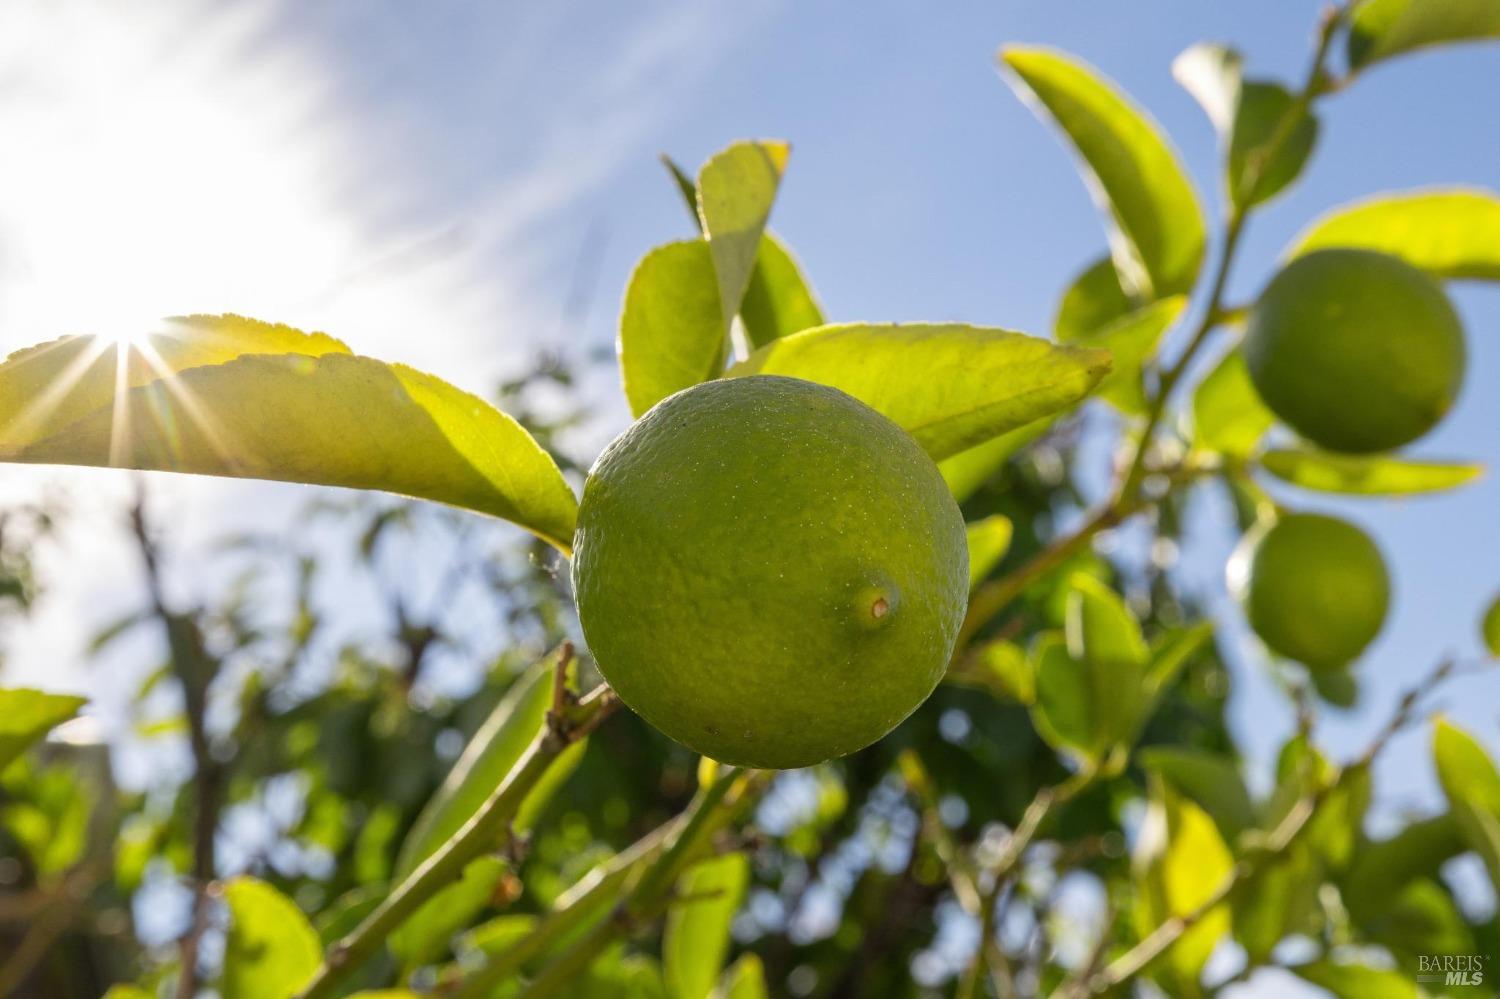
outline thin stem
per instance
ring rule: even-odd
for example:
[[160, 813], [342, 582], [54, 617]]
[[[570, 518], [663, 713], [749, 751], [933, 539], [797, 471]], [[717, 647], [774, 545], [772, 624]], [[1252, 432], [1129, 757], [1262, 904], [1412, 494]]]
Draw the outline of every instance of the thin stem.
[[[604, 949], [617, 938], [657, 915], [670, 901], [670, 891], [680, 875], [712, 835], [726, 823], [753, 784], [764, 782], [761, 774], [743, 775], [739, 768], [729, 768], [700, 790], [686, 811], [681, 830], [666, 849], [641, 872], [640, 877], [612, 917], [604, 920], [541, 969], [522, 995], [526, 999], [562, 995], [575, 978], [586, 970]], [[730, 797], [729, 791], [738, 782], [742, 793]]]
[[509, 849], [516, 841], [510, 825], [525, 798], [569, 746], [587, 735], [618, 707], [618, 700], [609, 688], [601, 686], [577, 703], [549, 714], [545, 725], [504, 780], [479, 809], [441, 848], [408, 876], [354, 931], [330, 948], [320, 969], [301, 994], [301, 999], [326, 999], [337, 994], [340, 983], [385, 943], [386, 938], [432, 896], [459, 877], [469, 862], [490, 851]]

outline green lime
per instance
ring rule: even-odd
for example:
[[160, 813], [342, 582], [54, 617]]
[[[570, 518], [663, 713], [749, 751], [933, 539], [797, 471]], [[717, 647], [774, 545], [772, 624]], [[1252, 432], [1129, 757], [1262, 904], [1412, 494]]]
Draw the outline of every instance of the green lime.
[[717, 761], [766, 769], [804, 767], [861, 749], [885, 735], [923, 702], [944, 674], [967, 603], [967, 552], [964, 522], [934, 463], [909, 435], [879, 413], [836, 389], [787, 377], [754, 376], [703, 383], [661, 401], [606, 449], [589, 474], [579, 512], [572, 574], [584, 636], [605, 678], [628, 706], [668, 736]]
[[1345, 521], [1318, 514], [1292, 514], [1248, 532], [1228, 563], [1230, 591], [1243, 603], [1251, 627], [1272, 651], [1317, 669], [1335, 669], [1356, 659], [1381, 630], [1389, 605], [1389, 579], [1382, 554], [1367, 534]]
[[1441, 286], [1431, 277], [1394, 256], [1358, 249], [1331, 249], [1312, 252], [1291, 262], [1272, 279], [1251, 311], [1243, 348], [1252, 381], [1271, 411], [1303, 437], [1330, 450], [1348, 453], [1373, 453], [1393, 449], [1421, 437], [1440, 421], [1455, 401], [1463, 379], [1466, 355], [1462, 324]]

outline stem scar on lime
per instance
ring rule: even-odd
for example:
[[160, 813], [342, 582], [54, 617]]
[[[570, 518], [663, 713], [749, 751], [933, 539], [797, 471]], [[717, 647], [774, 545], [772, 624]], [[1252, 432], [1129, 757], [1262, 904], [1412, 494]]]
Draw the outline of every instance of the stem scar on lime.
[[934, 462], [906, 432], [874, 410], [836, 389], [792, 378], [759, 375], [706, 382], [661, 401], [608, 447], [590, 472], [580, 507], [572, 574], [583, 633], [604, 677], [629, 707], [670, 737], [720, 762], [766, 769], [797, 768], [855, 752], [882, 737], [926, 699], [946, 671], [967, 601], [967, 545], [963, 519]]

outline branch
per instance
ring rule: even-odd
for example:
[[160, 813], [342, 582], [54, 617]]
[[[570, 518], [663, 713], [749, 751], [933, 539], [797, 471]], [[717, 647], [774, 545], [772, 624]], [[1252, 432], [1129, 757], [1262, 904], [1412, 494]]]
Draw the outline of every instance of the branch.
[[340, 983], [384, 944], [387, 937], [439, 890], [456, 880], [470, 862], [489, 851], [508, 849], [516, 839], [509, 826], [526, 797], [568, 747], [588, 735], [618, 707], [619, 701], [609, 688], [601, 685], [580, 701], [548, 714], [547, 722], [506, 777], [475, 814], [441, 848], [410, 874], [358, 927], [328, 950], [322, 966], [301, 994], [301, 999], [327, 999], [337, 994]]
[[158, 550], [149, 529], [144, 486], [139, 487], [129, 515], [132, 532], [142, 558], [152, 613], [161, 621], [167, 638], [171, 668], [183, 689], [190, 748], [194, 762], [193, 788], [194, 806], [192, 881], [192, 901], [189, 925], [179, 941], [181, 966], [177, 986], [178, 999], [190, 999], [198, 992], [198, 956], [200, 940], [208, 925], [210, 904], [209, 891], [216, 873], [215, 843], [224, 771], [223, 765], [213, 756], [206, 723], [208, 688], [217, 666], [204, 648], [203, 636], [192, 612], [173, 611], [165, 600]]
[[[725, 770], [713, 783], [701, 788], [682, 818], [682, 826], [668, 847], [647, 866], [611, 918], [606, 919], [543, 967], [521, 995], [525, 999], [567, 994], [565, 990], [614, 940], [655, 917], [671, 902], [670, 892], [679, 877], [709, 838], [730, 819], [737, 806], [768, 780], [769, 772], [756, 772], [745, 776], [738, 767]], [[736, 784], [738, 793], [729, 795]]]

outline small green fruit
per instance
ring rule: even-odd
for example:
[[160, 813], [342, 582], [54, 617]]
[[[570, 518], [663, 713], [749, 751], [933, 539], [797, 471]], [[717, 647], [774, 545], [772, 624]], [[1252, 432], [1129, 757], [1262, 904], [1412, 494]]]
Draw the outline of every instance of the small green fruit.
[[1272, 651], [1316, 669], [1334, 669], [1355, 660], [1381, 630], [1389, 607], [1389, 577], [1379, 549], [1364, 531], [1340, 519], [1316, 514], [1293, 514], [1249, 531], [1227, 564], [1230, 591], [1243, 604], [1251, 627]]
[[573, 579], [584, 635], [603, 675], [627, 705], [670, 737], [715, 760], [766, 769], [803, 767], [858, 750], [884, 736], [927, 698], [945, 671], [967, 603], [967, 547], [963, 520], [933, 461], [910, 436], [879, 413], [836, 389], [786, 377], [757, 376], [706, 382], [663, 400], [609, 446], [592, 469], [585, 486], [574, 544]]
[[1348, 453], [1372, 453], [1390, 450], [1417, 439], [1434, 427], [1453, 405], [1462, 383], [1466, 357], [1462, 324], [1441, 286], [1431, 277], [1394, 256], [1359, 249], [1331, 249], [1312, 252], [1291, 262], [1272, 279], [1251, 311], [1243, 349], [1252, 382], [1270, 409], [1300, 435], [1329, 450]]

